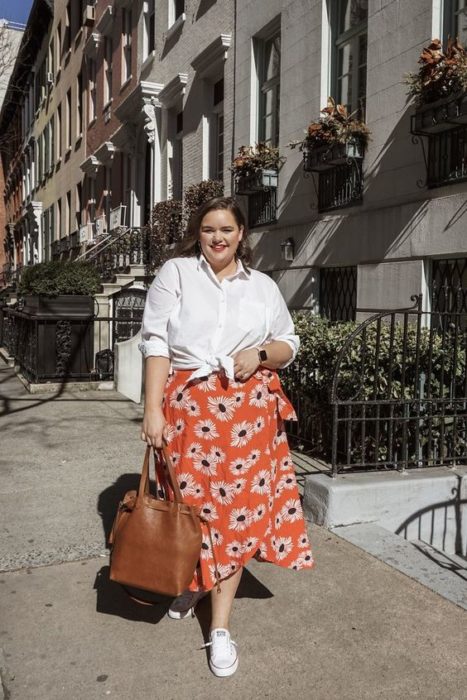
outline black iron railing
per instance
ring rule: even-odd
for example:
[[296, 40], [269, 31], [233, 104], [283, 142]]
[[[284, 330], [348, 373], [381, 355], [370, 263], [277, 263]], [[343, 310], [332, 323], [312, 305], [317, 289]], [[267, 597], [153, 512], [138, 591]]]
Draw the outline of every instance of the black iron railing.
[[[334, 475], [347, 470], [366, 471], [386, 469], [400, 470], [445, 465], [467, 464], [467, 313], [434, 311], [429, 313], [422, 309], [422, 299], [418, 297], [413, 307], [373, 314], [356, 328], [349, 324], [349, 332], [339, 344], [340, 350], [331, 361], [331, 366], [322, 366], [309, 360], [287, 370], [285, 382], [298, 413], [298, 425], [290, 424], [288, 428], [293, 445], [328, 462]], [[323, 382], [323, 376], [331, 378]]]
[[428, 153], [427, 176], [427, 183], [429, 187], [435, 187], [454, 182], [458, 182], [467, 179], [467, 125], [466, 125], [438, 133], [432, 134], [428, 137]]
[[362, 159], [349, 159], [347, 162], [319, 172], [318, 207], [319, 211], [327, 211], [354, 205], [362, 202], [363, 198], [363, 182]]
[[463, 258], [441, 259], [432, 261], [432, 312], [467, 314], [467, 258]]
[[131, 265], [147, 265], [149, 257], [149, 230], [145, 227], [131, 227], [105, 239], [102, 243], [97, 242], [95, 250], [91, 248], [80, 258], [88, 260], [94, 264], [100, 274], [102, 281], [112, 281], [117, 273], [128, 273]]
[[125, 318], [118, 316], [99, 318], [92, 316], [87, 319], [30, 317], [27, 313], [4, 306], [0, 313], [0, 343], [15, 360], [16, 364], [25, 378], [34, 383], [76, 381], [113, 380], [114, 376], [114, 355], [116, 343], [130, 338], [138, 332], [141, 324], [141, 314]]
[[248, 195], [248, 219], [250, 228], [262, 226], [267, 224], [274, 223], [277, 219], [277, 190], [274, 186], [253, 192]]

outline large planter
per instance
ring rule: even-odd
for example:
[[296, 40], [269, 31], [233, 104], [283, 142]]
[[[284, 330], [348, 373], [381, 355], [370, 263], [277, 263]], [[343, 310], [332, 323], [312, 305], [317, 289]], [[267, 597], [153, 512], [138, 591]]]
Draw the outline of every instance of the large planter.
[[412, 133], [427, 134], [442, 132], [459, 125], [467, 123], [467, 93], [461, 92], [417, 108], [415, 113], [412, 117], [412, 122], [411, 129]]
[[329, 169], [337, 165], [344, 164], [352, 160], [362, 160], [364, 151], [361, 141], [355, 139], [350, 140], [345, 143], [337, 142], [330, 144], [326, 144], [322, 146], [305, 148], [303, 150], [303, 167], [305, 171], [320, 171]]
[[93, 298], [89, 296], [63, 295], [54, 298], [27, 296], [23, 307], [11, 313], [15, 328], [14, 354], [16, 363], [20, 366], [22, 373], [29, 381], [38, 383], [48, 381], [89, 380], [93, 366]]
[[267, 188], [277, 188], [278, 182], [278, 174], [277, 170], [269, 169], [265, 169], [248, 175], [241, 175], [236, 178], [235, 187], [236, 194], [242, 194], [246, 195], [261, 191]]
[[35, 296], [24, 296], [24, 302], [23, 311], [29, 315], [46, 317], [85, 318], [92, 316], [94, 312], [94, 302], [93, 297], [82, 295], [60, 295], [55, 297]]

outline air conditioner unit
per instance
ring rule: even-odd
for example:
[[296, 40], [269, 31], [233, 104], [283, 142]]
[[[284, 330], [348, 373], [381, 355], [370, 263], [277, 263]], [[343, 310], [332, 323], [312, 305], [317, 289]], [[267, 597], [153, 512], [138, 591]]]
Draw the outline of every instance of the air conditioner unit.
[[79, 242], [81, 243], [86, 242], [93, 241], [95, 236], [95, 226], [93, 222], [89, 222], [79, 228]]
[[47, 83], [48, 85], [52, 85], [54, 81], [54, 76], [53, 72], [47, 72]]
[[119, 205], [119, 206], [111, 210], [110, 215], [109, 224], [110, 232], [120, 227], [125, 226], [126, 212], [126, 205]]
[[84, 26], [93, 26], [93, 25], [95, 21], [95, 7], [94, 5], [86, 4], [84, 8], [83, 15], [83, 22], [82, 22]]

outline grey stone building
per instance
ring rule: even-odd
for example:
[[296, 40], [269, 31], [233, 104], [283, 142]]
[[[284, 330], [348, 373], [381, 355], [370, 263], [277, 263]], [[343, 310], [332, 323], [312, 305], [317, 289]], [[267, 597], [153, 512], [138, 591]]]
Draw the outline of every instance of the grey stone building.
[[[278, 280], [292, 308], [311, 308], [332, 319], [355, 318], [356, 309], [386, 309], [410, 306], [410, 295], [423, 293], [425, 306], [439, 302], [466, 311], [467, 266], [466, 191], [465, 123], [448, 123], [413, 140], [410, 121], [415, 109], [408, 100], [404, 75], [417, 69], [421, 49], [434, 37], [461, 36], [467, 23], [464, 2], [421, 0], [406, 2], [398, 0], [270, 0], [266, 2], [238, 0], [236, 25], [235, 148], [267, 138], [288, 159], [280, 171], [275, 208], [255, 199], [265, 194], [247, 196], [257, 265]], [[329, 96], [364, 114], [372, 136], [361, 167], [345, 172], [345, 165], [314, 173], [304, 173], [300, 151], [287, 149], [288, 142], [302, 138], [307, 125], [318, 117]], [[284, 260], [286, 245], [289, 259]]]

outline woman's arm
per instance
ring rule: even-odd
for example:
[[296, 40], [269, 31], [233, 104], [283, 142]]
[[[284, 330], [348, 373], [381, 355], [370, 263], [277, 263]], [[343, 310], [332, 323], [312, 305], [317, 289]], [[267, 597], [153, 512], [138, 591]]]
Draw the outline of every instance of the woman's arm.
[[277, 369], [283, 367], [293, 357], [293, 352], [289, 344], [283, 341], [272, 341], [260, 346], [267, 352], [268, 358], [266, 361], [260, 362], [257, 348], [246, 349], [233, 354], [234, 362], [234, 367], [235, 379], [244, 380], [250, 377], [257, 369], [260, 365], [269, 369]]
[[158, 356], [148, 356], [145, 361], [145, 393], [144, 414], [141, 432], [141, 439], [151, 445], [157, 448], [162, 448], [162, 440], [164, 435], [166, 422], [162, 409], [162, 403], [165, 386], [168, 378], [170, 367], [170, 362], [169, 358]]

